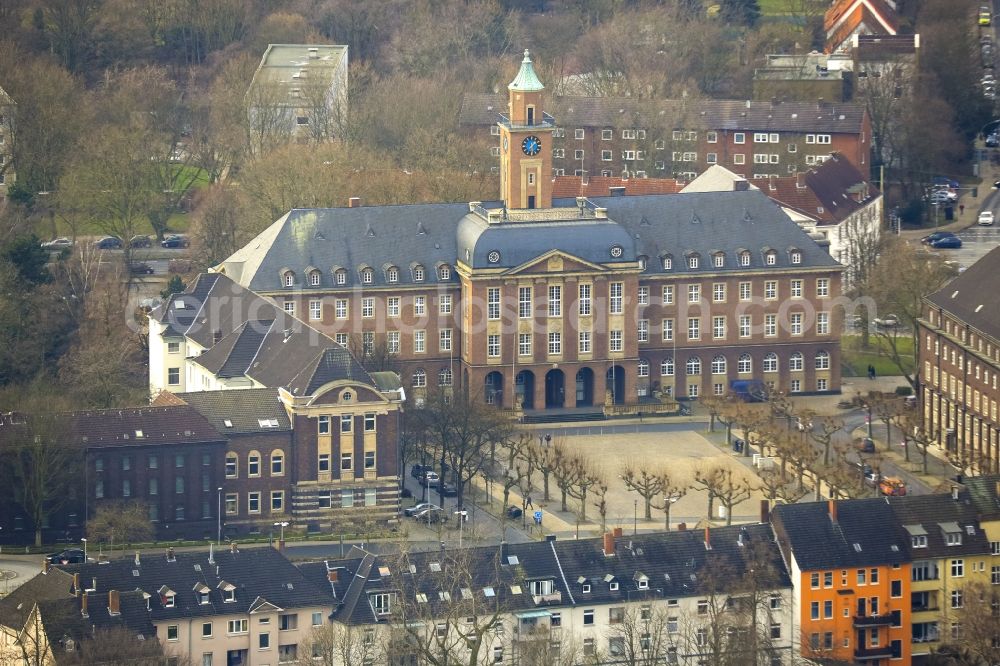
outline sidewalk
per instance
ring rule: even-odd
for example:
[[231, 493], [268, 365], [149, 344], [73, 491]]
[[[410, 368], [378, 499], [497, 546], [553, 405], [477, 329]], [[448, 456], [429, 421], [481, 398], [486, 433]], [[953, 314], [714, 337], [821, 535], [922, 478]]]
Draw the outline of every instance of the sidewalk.
[[929, 227], [902, 230], [899, 236], [907, 240], [918, 240], [932, 231], [949, 231], [955, 233], [976, 225], [979, 212], [983, 210], [993, 210], [997, 197], [997, 190], [993, 189], [993, 183], [1000, 180], [1000, 164], [994, 164], [990, 159], [980, 162], [980, 175], [981, 181], [978, 187], [979, 198], [963, 197], [958, 202], [965, 205], [965, 211], [960, 213], [957, 204], [955, 208], [955, 220], [946, 224], [941, 224], [933, 228]]

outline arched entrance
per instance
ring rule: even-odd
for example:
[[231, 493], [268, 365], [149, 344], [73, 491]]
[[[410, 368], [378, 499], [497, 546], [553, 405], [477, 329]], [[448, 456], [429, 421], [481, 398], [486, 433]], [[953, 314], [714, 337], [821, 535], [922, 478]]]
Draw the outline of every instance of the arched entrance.
[[547, 372], [545, 378], [545, 403], [546, 408], [560, 408], [564, 406], [565, 400], [565, 382], [564, 373], [560, 370], [554, 369]]
[[624, 369], [620, 366], [614, 365], [609, 368], [606, 375], [606, 382], [607, 390], [611, 392], [612, 403], [617, 405], [624, 404], [625, 400], [625, 382]]
[[501, 372], [494, 371], [487, 374], [485, 378], [484, 397], [486, 404], [493, 404], [502, 405], [503, 380], [503, 376]]
[[579, 370], [576, 375], [576, 405], [579, 407], [593, 405], [593, 391], [594, 375], [592, 369], [585, 367]]
[[522, 370], [517, 374], [515, 382], [515, 392], [516, 404], [520, 405], [523, 409], [534, 409], [534, 374], [529, 370]]

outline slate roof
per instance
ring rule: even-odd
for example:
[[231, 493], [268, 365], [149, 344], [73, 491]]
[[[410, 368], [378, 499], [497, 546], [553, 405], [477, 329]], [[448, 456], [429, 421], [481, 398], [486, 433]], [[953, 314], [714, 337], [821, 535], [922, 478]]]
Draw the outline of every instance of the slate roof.
[[[646, 598], [676, 598], [696, 595], [721, 582], [708, 573], [729, 570], [740, 576], [747, 570], [748, 559], [759, 554], [770, 560], [775, 572], [774, 589], [790, 586], [790, 581], [768, 524], [713, 528], [710, 533], [711, 549], [706, 548], [702, 531], [659, 533], [617, 537], [614, 557], [604, 556], [602, 539], [550, 541], [453, 550], [411, 553], [405, 558], [378, 556], [373, 559], [356, 552], [343, 560], [328, 561], [321, 567], [317, 564], [300, 565], [314, 581], [325, 581], [329, 571], [336, 571], [337, 582], [330, 583], [337, 598], [343, 601], [333, 613], [340, 622], [357, 624], [380, 621], [367, 597], [373, 593], [391, 591], [405, 596], [410, 606], [426, 603], [431, 615], [443, 592], [486, 608], [498, 602], [506, 611], [515, 613], [588, 604], [606, 604]], [[530, 582], [552, 580], [553, 595], [537, 599], [531, 595]], [[356, 577], [355, 573], [371, 563], [369, 572]], [[639, 588], [639, 577], [645, 577], [649, 587]], [[356, 604], [347, 603], [356, 594], [359, 598]], [[418, 601], [417, 594], [426, 595], [426, 601]], [[617, 589], [611, 589], [610, 582], [618, 582]], [[471, 585], [464, 579], [471, 573]]]
[[789, 548], [802, 571], [861, 566], [897, 564], [907, 561], [909, 536], [897, 523], [890, 505], [882, 498], [837, 501], [837, 521], [830, 520], [829, 502], [814, 502], [779, 505], [772, 511], [772, 522], [784, 550]]
[[[221, 378], [248, 377], [264, 387], [285, 387], [311, 391], [329, 381], [348, 379], [373, 385], [373, 381], [344, 347], [325, 334], [290, 315], [269, 300], [259, 296], [222, 273], [200, 274], [184, 293], [173, 295], [150, 315], [168, 327], [169, 335], [186, 336], [206, 349], [201, 355], [188, 359]], [[275, 268], [272, 287], [280, 284], [280, 275]], [[271, 230], [295, 231], [272, 224]], [[260, 236], [239, 252], [259, 242]], [[289, 265], [298, 266], [297, 262], [288, 261]]]
[[218, 432], [208, 420], [192, 407], [183, 405], [106, 409], [74, 412], [68, 416], [72, 422], [71, 431], [81, 444], [92, 447], [140, 446], [165, 443], [197, 443], [225, 441], [225, 437]]
[[[558, 127], [568, 128], [605, 127], [646, 127], [661, 124], [665, 118], [691, 129], [703, 128], [715, 130], [858, 134], [863, 131], [864, 105], [851, 103], [827, 102], [716, 100], [664, 100], [652, 102], [620, 97], [555, 96], [548, 105]], [[463, 98], [458, 123], [468, 126], [485, 126], [497, 124], [497, 113], [506, 113], [508, 101], [506, 96], [492, 93], [466, 93]]]
[[19, 629], [23, 626], [36, 602], [67, 598], [71, 596], [72, 579], [71, 575], [53, 566], [47, 573], [40, 573], [12, 590], [7, 596], [0, 598], [0, 625]]
[[123, 628], [139, 640], [155, 640], [156, 632], [148, 613], [143, 595], [138, 590], [119, 593], [119, 614], [112, 615], [108, 609], [108, 594], [87, 593], [87, 617], [82, 616], [82, 603], [80, 598], [73, 597], [44, 601], [39, 604], [46, 636], [56, 655], [57, 661], [60, 653], [57, 646], [61, 646], [66, 638], [71, 638], [80, 646], [76, 649], [86, 652], [86, 640], [94, 638], [97, 631]]
[[[219, 432], [224, 434], [271, 433], [277, 431], [287, 432], [291, 430], [291, 424], [286, 410], [279, 398], [277, 388], [258, 388], [254, 389], [207, 391], [172, 394], [167, 394], [195, 409], [211, 423]], [[272, 419], [278, 422], [278, 428], [261, 427], [259, 419]]]
[[[236, 257], [254, 257], [255, 273], [240, 273], [250, 289], [273, 291], [281, 289], [280, 273], [285, 267], [301, 272], [307, 265], [328, 267], [357, 266], [400, 266], [401, 283], [412, 283], [412, 272], [403, 269], [415, 261], [429, 268], [431, 257], [449, 264], [457, 257], [474, 268], [514, 267], [553, 250], [562, 250], [591, 262], [634, 261], [639, 254], [652, 258], [645, 271], [651, 274], [662, 269], [656, 258], [669, 253], [680, 260], [690, 251], [702, 254], [699, 271], [716, 272], [709, 254], [720, 251], [727, 253], [723, 270], [748, 270], [737, 265], [737, 252], [747, 248], [753, 255], [749, 271], [817, 267], [836, 268], [840, 266], [772, 201], [759, 191], [743, 191], [593, 198], [592, 205], [606, 208], [608, 220], [562, 214], [555, 216], [565, 219], [490, 224], [466, 205], [459, 208], [440, 204], [293, 211], [280, 220], [281, 229], [269, 232], [270, 244], [254, 241], [221, 264], [227, 268]], [[318, 233], [327, 238], [340, 238], [343, 242], [297, 244], [304, 231], [292, 215], [297, 213], [311, 220], [308, 238]], [[576, 199], [554, 200], [556, 212], [577, 207]], [[778, 251], [777, 265], [765, 266], [763, 255], [766, 248]], [[370, 235], [356, 224], [358, 211], [365, 211]], [[792, 265], [789, 250], [802, 250], [802, 264]], [[502, 255], [499, 263], [491, 264], [487, 257], [495, 249]], [[610, 248], [616, 244], [624, 249], [620, 257], [611, 257]], [[688, 273], [684, 260], [675, 264], [674, 273]], [[434, 258], [423, 254], [420, 247], [436, 246]], [[384, 276], [376, 271], [375, 287], [385, 285]], [[395, 216], [403, 208], [408, 221], [402, 222]], [[409, 228], [409, 234], [399, 235], [401, 225]], [[296, 363], [281, 367], [304, 367]], [[411, 239], [419, 238], [415, 249]], [[455, 213], [450, 220], [443, 215]]]
[[938, 291], [926, 297], [928, 302], [975, 329], [982, 334], [1000, 341], [1000, 304], [994, 296], [1000, 292], [1000, 247], [995, 247]]
[[[132, 558], [117, 559], [105, 564], [92, 563], [62, 566], [69, 573], [80, 573], [81, 584], [90, 589], [96, 580], [96, 594], [106, 594], [110, 590], [128, 591], [140, 590], [150, 595], [148, 616], [151, 621], [248, 613], [262, 599], [280, 608], [327, 607], [333, 602], [329, 590], [318, 588], [278, 551], [269, 546], [233, 551], [225, 549], [214, 553], [214, 564], [209, 561], [209, 552], [176, 552], [174, 561], [169, 561], [164, 553], [142, 555], [138, 566]], [[209, 604], [200, 604], [195, 589], [199, 584], [209, 587]], [[235, 587], [235, 602], [225, 602], [222, 588], [226, 583]], [[175, 606], [165, 606], [161, 590], [165, 588], [175, 593]]]
[[[939, 558], [955, 555], [989, 554], [990, 545], [985, 533], [979, 526], [976, 508], [967, 491], [959, 491], [958, 499], [953, 499], [951, 494], [914, 495], [887, 498], [898, 523], [910, 534], [914, 534], [906, 528], [918, 526], [926, 533], [926, 547], [914, 548], [911, 539], [907, 544], [912, 559]], [[945, 534], [954, 531], [957, 526], [962, 543], [948, 546]]]

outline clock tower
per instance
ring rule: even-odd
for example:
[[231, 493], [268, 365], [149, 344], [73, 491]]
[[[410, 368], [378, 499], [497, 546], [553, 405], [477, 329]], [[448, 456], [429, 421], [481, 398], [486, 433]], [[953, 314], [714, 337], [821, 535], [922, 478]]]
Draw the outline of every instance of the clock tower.
[[551, 142], [554, 119], [542, 111], [542, 93], [544, 87], [537, 77], [527, 49], [518, 74], [508, 86], [509, 94], [509, 113], [499, 119], [501, 147], [501, 193], [505, 206], [509, 209], [551, 208], [552, 204], [551, 198], [552, 150]]

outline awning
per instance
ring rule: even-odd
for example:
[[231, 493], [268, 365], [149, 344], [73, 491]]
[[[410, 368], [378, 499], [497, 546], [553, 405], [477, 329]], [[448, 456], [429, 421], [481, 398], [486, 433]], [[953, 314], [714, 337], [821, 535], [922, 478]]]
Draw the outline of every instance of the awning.
[[515, 612], [514, 615], [519, 619], [525, 619], [547, 617], [551, 617], [551, 612], [546, 610], [530, 610], [526, 611], [520, 612]]

